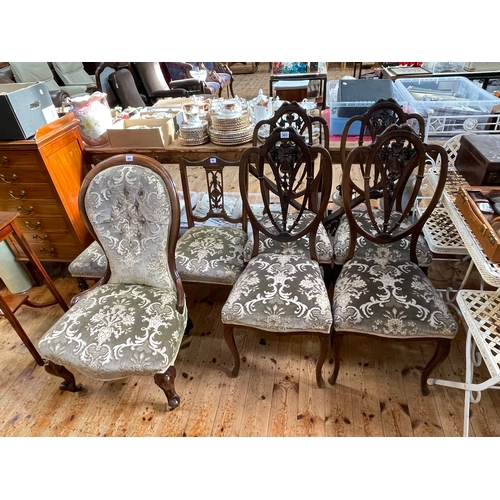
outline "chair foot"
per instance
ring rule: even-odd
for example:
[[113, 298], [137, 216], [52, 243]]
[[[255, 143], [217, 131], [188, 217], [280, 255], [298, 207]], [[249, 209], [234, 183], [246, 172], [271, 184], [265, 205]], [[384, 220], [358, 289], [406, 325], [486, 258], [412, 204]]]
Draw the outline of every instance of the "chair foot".
[[332, 331], [330, 335], [330, 344], [334, 360], [333, 372], [332, 373], [328, 380], [330, 385], [335, 385], [338, 375], [340, 366], [340, 352], [343, 339], [343, 335], [339, 335], [339, 334]]
[[175, 385], [176, 369], [172, 364], [164, 373], [158, 373], [154, 375], [154, 380], [157, 386], [162, 389], [167, 398], [167, 407], [168, 411], [172, 411], [180, 405], [180, 398], [175, 391]]
[[234, 366], [231, 372], [230, 377], [234, 378], [238, 375], [240, 367], [240, 359], [238, 350], [234, 340], [234, 330], [232, 326], [224, 325], [224, 338], [233, 356], [234, 360]]
[[318, 335], [320, 343], [320, 351], [316, 367], [316, 381], [319, 388], [324, 388], [325, 386], [324, 380], [322, 374], [322, 368], [326, 359], [328, 352], [328, 338], [324, 335]]
[[447, 339], [439, 339], [437, 343], [436, 349], [433, 356], [429, 362], [424, 369], [422, 374], [421, 381], [421, 391], [424, 396], [427, 396], [430, 392], [428, 385], [428, 380], [432, 371], [440, 365], [446, 358], [449, 354], [451, 347], [451, 340]]
[[82, 389], [82, 384], [76, 384], [74, 375], [66, 368], [64, 366], [55, 364], [51, 361], [46, 361], [44, 367], [47, 372], [52, 375], [63, 378], [64, 380], [59, 387], [61, 391], [77, 392]]
[[184, 332], [184, 336], [188, 336], [190, 331], [194, 328], [194, 325], [190, 317], [188, 315], [187, 323]]

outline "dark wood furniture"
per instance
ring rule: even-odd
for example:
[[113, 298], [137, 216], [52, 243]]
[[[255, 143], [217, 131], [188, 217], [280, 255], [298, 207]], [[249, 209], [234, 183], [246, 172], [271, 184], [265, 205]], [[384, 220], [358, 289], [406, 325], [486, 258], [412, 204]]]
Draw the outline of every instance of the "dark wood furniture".
[[55, 286], [50, 277], [24, 237], [23, 232], [16, 224], [16, 219], [20, 218], [18, 212], [0, 212], [0, 241], [10, 238], [14, 238], [26, 257], [43, 277], [55, 300], [49, 302], [37, 303], [30, 301], [28, 293], [20, 293], [16, 294], [4, 293], [0, 294], [0, 316], [7, 318], [39, 366], [43, 366], [44, 362], [15, 315], [18, 309], [23, 305], [31, 307], [41, 308], [51, 306], [58, 303], [64, 311], [68, 310], [67, 304]]
[[500, 185], [500, 137], [496, 134], [464, 134], [460, 139], [460, 147], [458, 151], [455, 163], [456, 168], [465, 178], [470, 185]]
[[[77, 199], [80, 187], [88, 168], [84, 160], [84, 146], [78, 128], [78, 123], [73, 114], [69, 114], [38, 129], [33, 139], [13, 141], [0, 141], [0, 211], [19, 212], [18, 224], [30, 248], [41, 262], [70, 262], [93, 241], [80, 216], [77, 203]], [[26, 256], [15, 239], [9, 238], [8, 242], [17, 259], [23, 262], [28, 260]]]
[[322, 98], [321, 103], [321, 108], [324, 109], [326, 108], [326, 99], [327, 81], [328, 77], [327, 73], [296, 73], [292, 74], [271, 74], [269, 80], [269, 96], [275, 96], [274, 88], [274, 84], [279, 81], [286, 80], [305, 80], [314, 81], [319, 80], [321, 85], [320, 94], [319, 96]]

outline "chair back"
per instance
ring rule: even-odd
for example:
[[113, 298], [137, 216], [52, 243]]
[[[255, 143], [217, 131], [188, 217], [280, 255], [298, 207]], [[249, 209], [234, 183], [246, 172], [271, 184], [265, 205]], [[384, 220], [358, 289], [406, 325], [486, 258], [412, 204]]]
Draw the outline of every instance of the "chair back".
[[[361, 236], [376, 244], [387, 245], [405, 238], [410, 240], [410, 260], [417, 263], [416, 250], [417, 240], [426, 221], [436, 206], [442, 193], [446, 181], [448, 161], [446, 152], [442, 146], [436, 144], [426, 145], [408, 124], [390, 126], [368, 146], [359, 146], [349, 153], [342, 174], [342, 193], [345, 212], [350, 228], [350, 244], [346, 259], [352, 258], [355, 251], [357, 238]], [[438, 157], [441, 164], [438, 182], [435, 190], [418, 218], [411, 213], [420, 191], [425, 174], [428, 156]], [[355, 217], [355, 210], [364, 210], [367, 216], [362, 218]]]
[[165, 79], [160, 66], [158, 62], [133, 62], [132, 65], [144, 87], [144, 89], [148, 97], [152, 97], [156, 92], [160, 91], [171, 90]]
[[101, 92], [106, 94], [108, 103], [111, 108], [112, 108], [119, 104], [116, 96], [114, 91], [111, 86], [108, 79], [111, 74], [118, 70], [118, 64], [115, 62], [102, 62], [96, 67], [95, 77], [97, 89]]
[[407, 114], [395, 99], [380, 99], [374, 104], [362, 115], [357, 115], [350, 118], [345, 125], [342, 132], [340, 144], [341, 165], [345, 165], [346, 155], [346, 145], [350, 129], [359, 126], [358, 141], [359, 146], [363, 145], [365, 137], [369, 137], [372, 141], [390, 126], [394, 124], [400, 125], [406, 123], [416, 127], [418, 135], [423, 139], [425, 132], [425, 124], [422, 116], [416, 113]]
[[[252, 258], [258, 254], [259, 246], [259, 232], [275, 241], [289, 243], [308, 235], [310, 256], [314, 260], [318, 260], [316, 248], [316, 233], [327, 207], [329, 196], [318, 197], [318, 190], [331, 194], [332, 172], [332, 163], [329, 151], [321, 146], [310, 146], [292, 126], [287, 128], [275, 128], [264, 144], [246, 149], [240, 158], [240, 191], [244, 208], [252, 225], [254, 240]], [[262, 214], [255, 212], [255, 206], [251, 205], [247, 194], [250, 173], [258, 179], [259, 193], [262, 199]], [[277, 199], [276, 207], [271, 206], [271, 197], [273, 193]], [[265, 225], [261, 221], [261, 215], [267, 216]], [[319, 162], [314, 163], [316, 158], [320, 158]]]
[[121, 68], [111, 73], [108, 78], [109, 85], [123, 108], [130, 107], [144, 107], [146, 104], [140, 94], [132, 74], [127, 68]]
[[[218, 219], [229, 224], [241, 224], [242, 230], [247, 231], [247, 217], [243, 207], [239, 208], [237, 203], [241, 201], [239, 192], [232, 198], [226, 195], [224, 179], [228, 177], [228, 170], [234, 171], [236, 180], [240, 161], [230, 161], [217, 157], [208, 157], [201, 160], [190, 161], [180, 157], [179, 163], [188, 227], [194, 227], [196, 223], [203, 223], [211, 219]], [[206, 198], [197, 199], [194, 208], [191, 201], [193, 194], [190, 188], [190, 180], [200, 183], [200, 175], [196, 175], [196, 171], [203, 170], [206, 182]], [[232, 207], [228, 206], [231, 200]]]
[[85, 85], [89, 88], [95, 87], [95, 82], [89, 74], [85, 70], [82, 62], [52, 62], [52, 64], [56, 73], [64, 84], [69, 85]]
[[164, 65], [172, 81], [179, 80], [190, 78], [192, 78], [190, 71], [193, 70], [193, 66], [191, 64], [184, 62], [163, 62]]
[[47, 62], [9, 62], [16, 82], [21, 83], [40, 82], [44, 82], [49, 90], [59, 90], [61, 89], [55, 80], [51, 68]]
[[318, 136], [318, 143], [323, 145], [327, 150], [329, 147], [329, 129], [326, 120], [320, 116], [312, 116], [308, 115], [307, 111], [296, 102], [289, 103], [286, 100], [274, 113], [272, 117], [268, 119], [259, 121], [254, 128], [253, 138], [252, 143], [254, 146], [258, 144], [259, 132], [261, 133], [266, 130], [266, 125], [270, 135], [275, 128], [292, 128], [305, 138], [309, 145], [313, 145], [315, 137]]
[[90, 171], [85, 178], [79, 194], [79, 207], [82, 218], [89, 230], [102, 247], [109, 263], [105, 281], [112, 283], [145, 285], [159, 288], [177, 290], [178, 296], [182, 287], [175, 263], [175, 246], [179, 232], [180, 220], [179, 202], [175, 186], [170, 175], [156, 160], [140, 155], [116, 155], [101, 162]]

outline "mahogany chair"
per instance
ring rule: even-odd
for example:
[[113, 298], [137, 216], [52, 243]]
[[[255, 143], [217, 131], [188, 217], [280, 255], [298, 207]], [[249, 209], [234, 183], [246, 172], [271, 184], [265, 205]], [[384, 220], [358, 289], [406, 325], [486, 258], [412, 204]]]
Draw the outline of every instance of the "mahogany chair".
[[183, 288], [175, 263], [175, 247], [180, 227], [180, 208], [175, 186], [169, 174], [157, 161], [141, 155], [116, 155], [98, 164], [85, 177], [79, 196], [79, 207], [84, 223], [105, 252], [109, 265], [102, 281], [74, 298], [72, 306], [39, 341], [38, 348], [48, 372], [64, 379], [60, 390], [78, 391], [82, 386], [76, 384], [71, 368], [101, 380], [112, 380], [134, 375], [153, 376], [155, 382], [166, 395], [169, 409], [175, 409], [181, 401], [175, 390], [176, 371], [174, 365], [188, 319]]
[[[334, 370], [328, 382], [335, 384], [340, 369], [342, 340], [345, 334], [359, 334], [401, 341], [415, 340], [436, 343], [435, 353], [423, 370], [420, 389], [425, 396], [430, 392], [426, 382], [430, 374], [448, 355], [451, 343], [458, 329], [457, 323], [432, 283], [419, 267], [417, 257], [417, 242], [423, 227], [440, 199], [447, 176], [447, 153], [440, 145], [426, 145], [408, 125], [391, 125], [368, 146], [360, 146], [351, 151], [346, 159], [342, 175], [342, 195], [350, 232], [350, 244], [346, 259], [334, 286], [333, 299], [333, 327], [330, 339], [334, 360]], [[425, 176], [427, 155], [440, 158], [441, 168], [436, 189], [418, 218], [409, 216]], [[416, 178], [408, 202], [403, 204], [403, 195], [411, 175]], [[356, 243], [360, 235], [371, 244], [362, 247]], [[397, 243], [403, 239], [409, 240], [409, 248], [401, 248]], [[361, 193], [361, 202], [351, 203], [353, 196]], [[362, 224], [356, 213], [365, 213]]]
[[[322, 184], [325, 190], [331, 189], [332, 167], [329, 151], [321, 146], [309, 146], [293, 128], [276, 128], [263, 145], [250, 147], [243, 152], [240, 161], [239, 182], [243, 205], [251, 223], [254, 241], [250, 260], [238, 278], [222, 310], [222, 321], [224, 325], [224, 338], [234, 358], [234, 365], [230, 376], [237, 377], [240, 367], [240, 357], [234, 338], [234, 329], [239, 328], [288, 334], [305, 334], [317, 336], [320, 342], [320, 351], [316, 366], [316, 380], [319, 387], [323, 387], [322, 367], [327, 355], [327, 341], [332, 321], [330, 302], [319, 263], [316, 243], [318, 229], [328, 202], [327, 197], [317, 198], [318, 185]], [[256, 170], [266, 223], [262, 221], [261, 213], [254, 213], [255, 208], [247, 196], [251, 164]], [[260, 233], [282, 246], [275, 251], [259, 252]], [[270, 204], [271, 195], [275, 190], [278, 195], [278, 206], [273, 209]], [[319, 155], [324, 159], [315, 167], [314, 159]]]

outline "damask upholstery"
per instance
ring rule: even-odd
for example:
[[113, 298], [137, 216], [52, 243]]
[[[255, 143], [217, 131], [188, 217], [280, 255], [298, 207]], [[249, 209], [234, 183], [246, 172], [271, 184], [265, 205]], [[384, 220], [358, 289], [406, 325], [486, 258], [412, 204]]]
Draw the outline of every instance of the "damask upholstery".
[[[234, 365], [230, 376], [237, 377], [240, 367], [240, 358], [234, 337], [234, 329], [241, 327], [252, 330], [272, 332], [280, 334], [308, 334], [317, 336], [320, 344], [320, 350], [316, 366], [316, 382], [319, 387], [323, 387], [322, 367], [327, 355], [327, 338], [333, 321], [330, 301], [318, 257], [316, 241], [319, 226], [328, 202], [327, 196], [318, 201], [317, 188], [319, 182], [329, 193], [332, 180], [332, 167], [330, 153], [321, 146], [309, 146], [299, 134], [292, 129], [276, 128], [260, 147], [254, 146], [244, 151], [240, 161], [240, 189], [244, 208], [248, 215], [256, 242], [260, 242], [262, 233], [269, 241], [267, 250], [280, 248], [280, 253], [269, 251], [259, 252], [258, 243], [251, 247], [250, 260], [236, 281], [222, 310], [221, 317], [224, 327], [224, 338], [233, 356]], [[247, 194], [248, 178], [251, 171], [259, 180], [260, 195], [265, 207], [252, 206]], [[278, 210], [270, 210], [270, 192], [277, 196]], [[317, 170], [313, 160], [322, 157]], [[267, 223], [263, 224], [262, 212], [267, 218]], [[310, 202], [315, 210], [309, 211]]]
[[[179, 163], [184, 200], [191, 200], [190, 179], [196, 178], [201, 170], [206, 179], [207, 192], [194, 208], [190, 202], [185, 204], [188, 227], [184, 234], [178, 240], [176, 250], [176, 261], [179, 273], [183, 281], [228, 285], [233, 285], [244, 268], [243, 250], [247, 239], [245, 211], [237, 208], [237, 203], [224, 193], [224, 174], [231, 170], [236, 170], [240, 164], [236, 161], [227, 161], [215, 156], [196, 161], [189, 161], [181, 158]], [[207, 225], [213, 222], [218, 225]]]
[[107, 259], [105, 254], [100, 245], [97, 241], [94, 241], [75, 259], [68, 265], [68, 270], [71, 275], [76, 278], [89, 279], [101, 279], [105, 274], [107, 266]]
[[[457, 333], [458, 324], [432, 283], [419, 266], [417, 248], [423, 226], [439, 201], [447, 176], [447, 158], [445, 150], [441, 146], [424, 144], [408, 125], [392, 125], [379, 135], [370, 146], [360, 146], [349, 153], [342, 174], [342, 191], [349, 236], [348, 248], [342, 247], [345, 260], [334, 287], [332, 310], [333, 314], [333, 325], [330, 341], [335, 364], [329, 382], [334, 385], [340, 369], [342, 338], [347, 334], [371, 335], [394, 340], [433, 340], [436, 345], [435, 353], [423, 370], [420, 389], [424, 395], [429, 393], [427, 382], [429, 375], [448, 355], [451, 341]], [[439, 181], [435, 191], [421, 211], [420, 218], [408, 216], [422, 184], [428, 155], [440, 158], [442, 163]], [[415, 183], [406, 205], [401, 202], [410, 176], [415, 176]], [[351, 203], [355, 193], [361, 195], [361, 202], [357, 202], [355, 210]], [[384, 200], [377, 208], [374, 203]]]
[[89, 376], [102, 380], [113, 380], [132, 375], [152, 375], [167, 396], [169, 409], [175, 408], [180, 403], [173, 386], [175, 375], [174, 364], [187, 322], [187, 311], [182, 284], [175, 267], [174, 252], [180, 221], [179, 201], [171, 178], [156, 161], [139, 155], [130, 156], [120, 155], [101, 162], [87, 176], [81, 190], [79, 203], [84, 221], [104, 250], [110, 265], [103, 283], [79, 295], [70, 309], [40, 340], [38, 348], [49, 372], [63, 377], [76, 390], [73, 376], [66, 367], [72, 367]]

